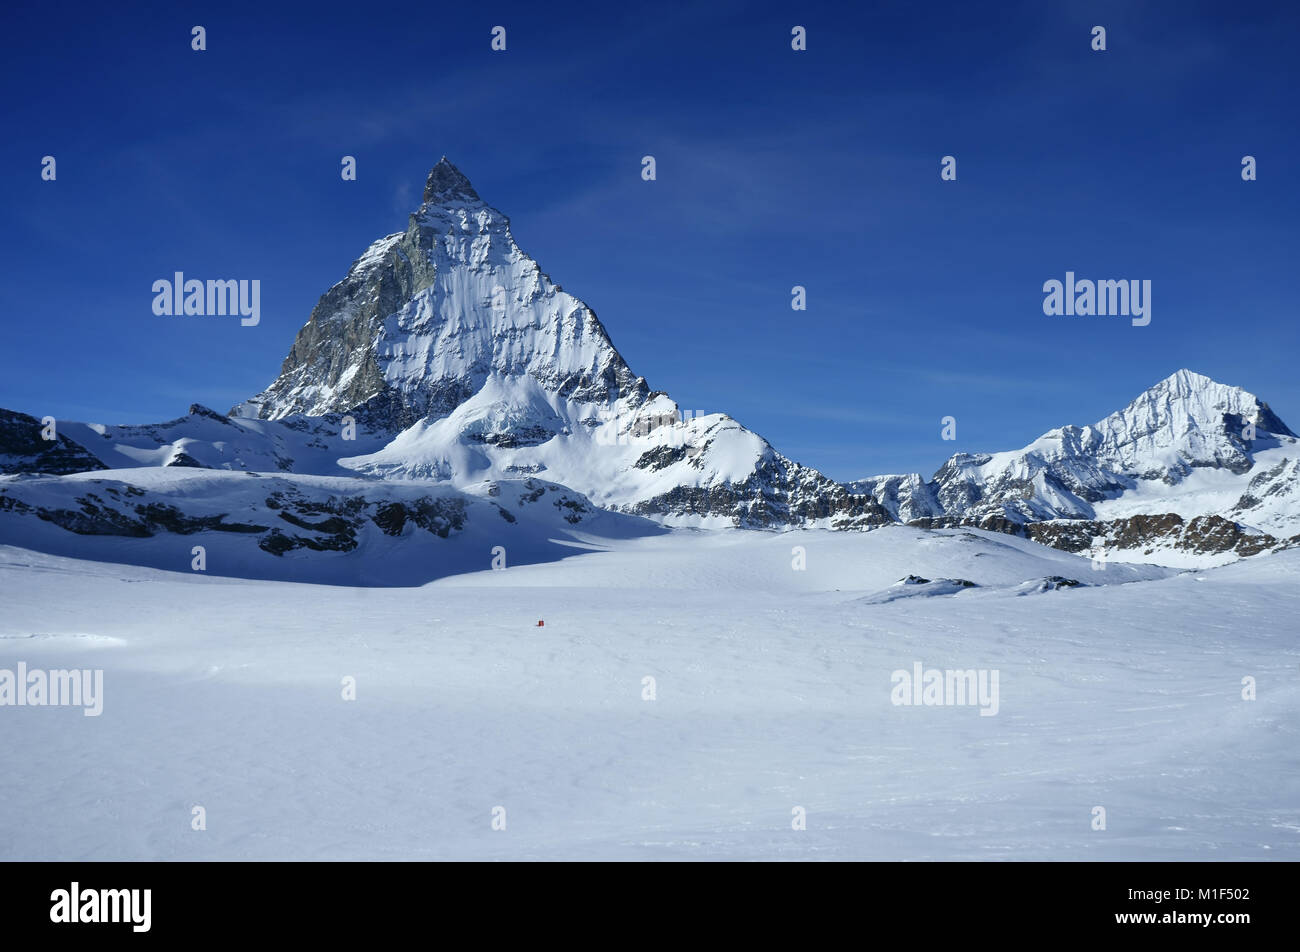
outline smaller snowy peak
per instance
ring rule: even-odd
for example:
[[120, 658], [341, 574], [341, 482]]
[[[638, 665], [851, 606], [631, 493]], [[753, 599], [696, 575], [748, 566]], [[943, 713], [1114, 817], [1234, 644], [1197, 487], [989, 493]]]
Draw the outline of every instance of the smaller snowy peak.
[[443, 156], [429, 173], [423, 195], [423, 203], [428, 204], [441, 204], [451, 201], [457, 201], [478, 203], [482, 201], [468, 179], [456, 166]]
[[1203, 375], [1183, 368], [1146, 390], [1126, 407], [1096, 424], [1094, 428], [1111, 441], [1123, 442], [1126, 437], [1167, 429], [1176, 437], [1186, 436], [1189, 432], [1220, 429], [1239, 420], [1267, 433], [1295, 437], [1294, 433], [1258, 397], [1238, 387], [1223, 384]]
[[194, 403], [189, 406], [188, 415], [192, 417], [203, 417], [217, 422], [223, 425], [232, 425], [227, 416], [216, 411], [201, 404]]
[[1119, 471], [1141, 478], [1158, 478], [1175, 483], [1195, 467], [1218, 467], [1240, 475], [1252, 468], [1255, 452], [1296, 438], [1290, 429], [1254, 394], [1184, 369], [1162, 380], [1138, 396], [1127, 407], [1078, 432], [1078, 442], [1070, 455], [1085, 454]]
[[[1271, 545], [1300, 529], [1300, 441], [1261, 399], [1244, 390], [1183, 368], [1147, 389], [1124, 408], [1089, 426], [1059, 426], [1019, 450], [989, 454], [956, 453], [927, 481], [916, 474], [874, 477], [846, 484], [850, 492], [870, 494], [897, 520], [930, 527], [971, 525], [1014, 533], [1056, 520], [1079, 520], [1067, 535], [1085, 523], [1102, 536], [1108, 531], [1131, 535], [1133, 521], [1156, 516], [1170, 520], [1154, 527], [1198, 550], [1221, 543], [1241, 555]], [[1240, 519], [1239, 532], [1218, 532], [1207, 542], [1196, 518], [1217, 518], [1227, 526]], [[1142, 546], [1155, 545], [1155, 534], [1141, 523]], [[1263, 532], [1278, 536], [1272, 540], [1242, 537]]]

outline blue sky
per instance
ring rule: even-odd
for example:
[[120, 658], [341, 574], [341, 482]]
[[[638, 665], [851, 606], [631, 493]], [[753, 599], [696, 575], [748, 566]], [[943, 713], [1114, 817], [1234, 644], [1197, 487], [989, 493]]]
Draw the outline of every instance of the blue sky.
[[[632, 368], [688, 410], [728, 412], [792, 457], [839, 478], [917, 470], [930, 475], [951, 452], [1015, 449], [1055, 425], [1093, 422], [1182, 366], [1254, 391], [1300, 429], [1296, 279], [1298, 254], [1297, 9], [1293, 3], [752, 3], [304, 5], [295, 12], [263, 3], [146, 6], [25, 4], [9, 11], [4, 43], [5, 134], [0, 144], [0, 229], [4, 242], [0, 407], [94, 422], [152, 422], [181, 415], [192, 401], [224, 410], [269, 384], [316, 300], [375, 237], [403, 229], [431, 165], [445, 153], [512, 222], [517, 240], [557, 282], [593, 307]], [[151, 282], [174, 273], [262, 280], [261, 324], [155, 317]], [[1151, 279], [1153, 322], [1044, 316], [1042, 283], [1070, 270], [1082, 277]], [[1259, 181], [1241, 181], [1241, 156], [1257, 157]], [[358, 181], [340, 180], [342, 155], [357, 156]], [[940, 181], [941, 156], [957, 157], [957, 182]], [[807, 27], [808, 51], [790, 50], [792, 25]], [[642, 155], [657, 157], [658, 181], [640, 180]], [[490, 29], [506, 26], [508, 51], [490, 51]], [[807, 287], [808, 310], [790, 310], [793, 285]], [[190, 50], [192, 25], [206, 27], [208, 50]], [[41, 182], [40, 160], [56, 156], [58, 180]], [[1107, 27], [1107, 51], [1090, 50], [1090, 29]], [[943, 416], [957, 417], [957, 441], [939, 439]]]

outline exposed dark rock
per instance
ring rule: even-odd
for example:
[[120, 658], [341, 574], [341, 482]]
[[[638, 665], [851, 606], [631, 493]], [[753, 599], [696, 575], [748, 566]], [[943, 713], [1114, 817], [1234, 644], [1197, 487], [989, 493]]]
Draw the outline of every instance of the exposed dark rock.
[[136, 505], [124, 504], [122, 510], [106, 504], [98, 495], [89, 492], [76, 500], [81, 506], [80, 511], [63, 508], [25, 507], [41, 519], [81, 535], [118, 536], [142, 538], [165, 532], [186, 535], [202, 531], [219, 531], [241, 533], [255, 533], [267, 531], [267, 526], [242, 523], [227, 523], [225, 514], [198, 517], [186, 515], [177, 507], [156, 502]]
[[54, 441], [42, 439], [43, 424], [39, 419], [19, 412], [0, 409], [0, 473], [27, 473], [57, 475], [103, 470], [109, 468], [82, 445], [58, 433], [56, 425]]

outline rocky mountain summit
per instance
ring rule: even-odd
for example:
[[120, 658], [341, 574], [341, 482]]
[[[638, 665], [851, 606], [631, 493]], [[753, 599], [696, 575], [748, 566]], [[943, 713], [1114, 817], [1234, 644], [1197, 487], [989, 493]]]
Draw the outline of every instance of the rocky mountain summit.
[[341, 464], [362, 475], [448, 480], [464, 486], [481, 480], [540, 473], [582, 492], [603, 507], [675, 521], [758, 527], [792, 526], [816, 522], [839, 528], [885, 524], [890, 518], [871, 497], [856, 498], [833, 480], [788, 459], [723, 413], [688, 418], [665, 394], [654, 392], [630, 369], [590, 307], [559, 288], [515, 242], [507, 216], [486, 204], [463, 174], [444, 157], [429, 173], [420, 207], [411, 214], [406, 231], [381, 238], [366, 249], [342, 280], [323, 295], [291, 348], [278, 377], [261, 393], [230, 411], [233, 417], [277, 421], [345, 414], [366, 428], [395, 438], [379, 452], [352, 455]]
[[533, 380], [544, 393], [579, 404], [632, 408], [646, 401], [647, 383], [631, 372], [590, 307], [559, 289], [513, 239], [508, 218], [482, 201], [466, 177], [444, 157], [429, 173], [421, 206], [410, 215], [407, 229], [372, 242], [341, 281], [325, 292], [298, 334], [276, 380], [266, 390], [232, 410], [232, 415], [269, 419], [349, 413], [394, 435], [419, 421], [445, 416], [483, 389], [491, 378]]

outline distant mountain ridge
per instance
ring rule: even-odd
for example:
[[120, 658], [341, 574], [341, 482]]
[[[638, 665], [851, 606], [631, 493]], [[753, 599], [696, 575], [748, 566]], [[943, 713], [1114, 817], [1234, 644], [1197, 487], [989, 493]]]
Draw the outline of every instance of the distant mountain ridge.
[[851, 491], [873, 495], [897, 521], [921, 525], [977, 525], [1019, 532], [1031, 525], [1064, 519], [1104, 524], [1138, 515], [1176, 514], [1182, 520], [1216, 516], [1243, 522], [1246, 537], [1278, 532], [1284, 538], [1300, 531], [1300, 441], [1263, 400], [1240, 388], [1228, 386], [1188, 370], [1180, 370], [1151, 387], [1123, 409], [1090, 426], [1066, 426], [1054, 429], [1020, 450], [991, 454], [956, 453], [928, 480], [919, 474], [879, 476], [847, 483]]

